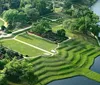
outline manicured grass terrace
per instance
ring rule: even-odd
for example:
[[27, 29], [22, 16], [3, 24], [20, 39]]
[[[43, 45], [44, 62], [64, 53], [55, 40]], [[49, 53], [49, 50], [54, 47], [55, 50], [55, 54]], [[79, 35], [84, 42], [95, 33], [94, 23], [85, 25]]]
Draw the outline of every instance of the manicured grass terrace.
[[2, 44], [7, 47], [11, 49], [16, 51], [25, 55], [28, 55], [32, 57], [34, 56], [43, 55], [44, 53], [44, 52], [29, 46], [24, 44], [11, 39], [12, 40], [6, 40], [2, 41]]
[[51, 42], [49, 42], [49, 41], [44, 39], [40, 37], [37, 37], [33, 35], [30, 35], [26, 33], [19, 35], [15, 38], [20, 40], [28, 43], [36, 46], [49, 51], [54, 50], [57, 46], [58, 45]]

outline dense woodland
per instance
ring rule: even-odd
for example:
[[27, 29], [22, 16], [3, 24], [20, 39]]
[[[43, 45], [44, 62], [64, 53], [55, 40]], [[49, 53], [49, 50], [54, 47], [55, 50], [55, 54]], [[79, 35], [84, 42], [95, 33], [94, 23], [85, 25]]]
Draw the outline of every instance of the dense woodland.
[[[88, 7], [89, 7], [97, 0], [0, 0], [0, 14], [2, 18], [8, 22], [8, 26], [7, 28], [3, 26], [2, 25], [2, 29], [6, 31], [7, 33], [11, 33], [14, 29], [19, 28], [17, 29], [32, 25], [32, 27], [29, 31], [29, 32], [50, 40], [56, 43], [59, 43], [69, 38], [67, 37], [66, 36], [66, 30], [69, 30], [73, 32], [77, 32], [89, 35], [92, 33], [96, 36], [98, 37], [98, 34], [100, 30], [100, 27], [96, 24], [100, 21], [99, 20], [98, 16], [91, 11]], [[1, 45], [0, 48], [0, 70], [4, 70], [0, 73], [0, 85], [8, 85], [7, 82], [10, 81], [16, 83], [21, 83], [24, 85], [35, 85], [35, 84], [38, 80], [37, 76], [33, 73], [34, 68], [30, 62], [31, 60], [24, 59], [22, 58], [26, 56], [11, 50]], [[53, 22], [47, 18], [42, 18], [45, 16], [52, 13], [55, 13], [54, 8], [59, 8], [57, 7], [61, 7], [63, 8], [59, 14], [63, 14], [65, 17], [60, 21]], [[62, 24], [63, 26], [63, 28], [59, 30], [55, 33], [52, 30], [52, 23]]]

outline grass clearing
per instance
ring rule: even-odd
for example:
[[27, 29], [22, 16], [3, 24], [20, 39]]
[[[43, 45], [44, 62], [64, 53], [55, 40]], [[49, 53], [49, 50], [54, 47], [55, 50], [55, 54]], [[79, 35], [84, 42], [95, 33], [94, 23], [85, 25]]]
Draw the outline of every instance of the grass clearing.
[[54, 8], [55, 13], [60, 13], [61, 12], [63, 8], [61, 7], [57, 8]]
[[29, 46], [16, 41], [11, 39], [12, 40], [6, 40], [2, 41], [2, 44], [7, 47], [11, 49], [16, 51], [25, 55], [28, 55], [32, 57], [35, 56], [43, 55], [44, 53], [44, 52]]
[[61, 25], [54, 26], [52, 27], [52, 31], [56, 33], [57, 31], [58, 30], [63, 29], [62, 23]]
[[30, 35], [26, 33], [19, 35], [15, 38], [25, 42], [33, 45], [41, 48], [45, 50], [50, 51], [56, 48], [57, 46], [57, 44], [55, 44], [46, 40], [45, 40], [42, 38], [31, 35]]

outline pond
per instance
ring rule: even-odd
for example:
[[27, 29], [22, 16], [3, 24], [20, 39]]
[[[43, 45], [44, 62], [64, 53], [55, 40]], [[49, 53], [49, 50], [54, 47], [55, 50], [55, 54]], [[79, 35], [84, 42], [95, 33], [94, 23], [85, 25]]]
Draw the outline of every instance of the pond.
[[[81, 76], [79, 76], [75, 77], [66, 79], [58, 80], [52, 82], [46, 85], [100, 85], [100, 83], [89, 79], [85, 77]], [[92, 65], [91, 70], [95, 71], [96, 72], [100, 73], [100, 65], [99, 67], [100, 63], [100, 57], [97, 57], [95, 60], [95, 62], [93, 66]], [[93, 12], [96, 13], [99, 17], [100, 15], [100, 0], [98, 0], [91, 8], [91, 10], [95, 11]]]
[[92, 71], [96, 71], [94, 72], [100, 73], [100, 56], [96, 58], [94, 63], [92, 67], [91, 68]]
[[54, 81], [46, 85], [100, 85], [100, 83], [97, 82], [89, 79], [85, 77], [79, 76], [71, 78], [60, 80]]

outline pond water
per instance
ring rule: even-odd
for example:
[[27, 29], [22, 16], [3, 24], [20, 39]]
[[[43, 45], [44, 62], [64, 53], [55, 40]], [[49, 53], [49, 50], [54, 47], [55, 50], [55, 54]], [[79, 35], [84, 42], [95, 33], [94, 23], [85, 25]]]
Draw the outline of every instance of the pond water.
[[100, 56], [96, 58], [95, 61], [95, 62], [91, 68], [91, 70], [96, 72], [99, 73], [100, 73]]
[[79, 76], [71, 78], [60, 80], [54, 81], [46, 85], [100, 85], [100, 83], [97, 82], [89, 79], [85, 77]]
[[[75, 77], [66, 79], [58, 80], [52, 82], [46, 85], [100, 85], [100, 83], [97, 82], [89, 79], [85, 77], [81, 76], [79, 76]], [[99, 67], [100, 63], [100, 57], [98, 57], [95, 59], [95, 63], [94, 64], [91, 68], [91, 70], [95, 71], [96, 72], [100, 73], [100, 65]], [[100, 15], [100, 0], [98, 0], [91, 8], [91, 10], [95, 11], [93, 12], [96, 13], [99, 17]]]

